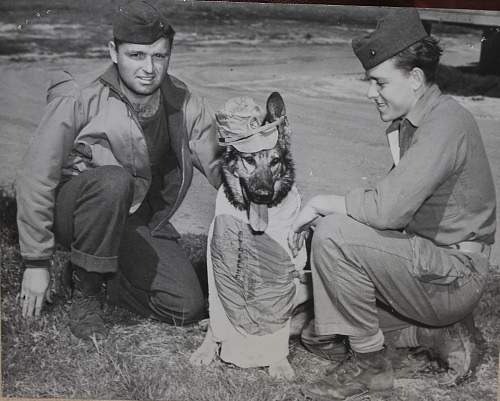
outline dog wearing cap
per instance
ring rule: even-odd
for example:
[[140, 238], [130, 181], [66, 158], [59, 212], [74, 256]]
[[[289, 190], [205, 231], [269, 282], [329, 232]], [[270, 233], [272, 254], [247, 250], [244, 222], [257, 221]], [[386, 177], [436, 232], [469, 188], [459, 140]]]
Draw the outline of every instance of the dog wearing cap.
[[222, 360], [243, 368], [268, 366], [271, 377], [290, 379], [294, 377], [294, 371], [287, 359], [291, 318], [294, 308], [309, 298], [309, 288], [305, 283], [303, 270], [306, 263], [306, 250], [293, 257], [287, 243], [287, 235], [293, 221], [300, 210], [301, 197], [294, 183], [295, 176], [289, 141], [291, 131], [286, 116], [285, 104], [280, 94], [274, 91], [268, 98], [265, 111], [249, 97], [231, 98], [216, 115], [217, 129], [220, 145], [225, 147], [222, 164], [223, 182], [217, 195], [215, 216], [210, 227], [207, 252], [210, 324], [203, 343], [189, 360], [196, 365], [208, 365], [218, 352]]

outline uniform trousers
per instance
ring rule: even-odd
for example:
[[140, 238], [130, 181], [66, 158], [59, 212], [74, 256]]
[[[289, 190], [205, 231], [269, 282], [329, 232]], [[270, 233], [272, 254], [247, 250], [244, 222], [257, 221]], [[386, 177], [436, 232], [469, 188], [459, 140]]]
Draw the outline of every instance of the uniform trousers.
[[315, 318], [315, 330], [318, 335], [340, 334], [360, 338], [374, 336], [380, 329], [384, 332], [403, 329], [412, 325], [439, 327], [449, 325], [469, 315], [478, 303], [485, 287], [489, 265], [488, 257], [481, 254], [474, 254], [437, 246], [430, 240], [398, 231], [373, 229], [345, 215], [334, 214], [323, 217], [314, 230], [311, 247], [311, 261]]
[[[125, 307], [143, 316], [155, 318], [172, 324], [183, 325], [194, 322], [206, 317], [206, 303], [198, 275], [178, 241], [179, 235], [154, 237], [148, 224], [154, 212], [146, 199], [133, 215], [128, 214], [132, 202], [133, 192], [133, 179], [125, 169], [115, 166], [102, 166], [85, 171], [65, 182], [58, 188], [56, 200], [54, 229], [57, 241], [71, 251], [71, 263], [87, 271], [101, 273], [108, 277], [108, 299], [110, 303]], [[176, 233], [172, 226], [170, 231]]]

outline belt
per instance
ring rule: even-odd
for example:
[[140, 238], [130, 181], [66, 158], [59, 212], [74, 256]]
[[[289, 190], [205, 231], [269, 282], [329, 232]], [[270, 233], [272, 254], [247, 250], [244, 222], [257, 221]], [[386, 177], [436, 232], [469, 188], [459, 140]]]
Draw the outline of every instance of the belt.
[[447, 247], [458, 250], [465, 253], [478, 253], [482, 254], [488, 258], [490, 257], [491, 249], [491, 245], [481, 242], [468, 241], [464, 241], [459, 243], [450, 245]]

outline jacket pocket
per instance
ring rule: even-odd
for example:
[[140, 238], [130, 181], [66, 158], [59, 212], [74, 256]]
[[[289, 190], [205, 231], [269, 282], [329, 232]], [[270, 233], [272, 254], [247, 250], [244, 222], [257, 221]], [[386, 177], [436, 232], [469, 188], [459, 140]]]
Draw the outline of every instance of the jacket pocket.
[[412, 275], [423, 282], [442, 285], [447, 285], [459, 279], [463, 279], [469, 277], [473, 270], [471, 259], [459, 251], [445, 248], [441, 248], [437, 246], [429, 240], [415, 236], [410, 238], [413, 254], [413, 266]]

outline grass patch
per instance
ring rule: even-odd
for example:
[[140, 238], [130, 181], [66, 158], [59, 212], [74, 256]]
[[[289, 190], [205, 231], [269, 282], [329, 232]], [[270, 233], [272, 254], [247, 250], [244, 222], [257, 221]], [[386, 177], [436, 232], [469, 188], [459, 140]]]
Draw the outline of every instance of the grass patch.
[[440, 65], [437, 74], [437, 82], [442, 91], [453, 95], [466, 96], [477, 96], [500, 97], [500, 76], [479, 75], [477, 72], [477, 66], [465, 67], [453, 67], [444, 65]]
[[[30, 398], [133, 399], [137, 400], [217, 401], [306, 401], [300, 392], [300, 386], [321, 376], [329, 366], [327, 362], [310, 354], [295, 340], [291, 341], [290, 362], [296, 368], [297, 378], [291, 383], [271, 380], [264, 369], [239, 369], [217, 360], [205, 369], [189, 366], [188, 358], [202, 341], [206, 327], [206, 321], [187, 327], [176, 327], [135, 316], [124, 310], [113, 308], [107, 310], [106, 318], [112, 329], [107, 340], [98, 344], [82, 342], [71, 335], [67, 324], [66, 313], [68, 306], [60, 288], [56, 292], [53, 303], [46, 306], [42, 317], [38, 319], [21, 319], [16, 298], [20, 285], [20, 261], [15, 224], [15, 201], [11, 194], [0, 190], [1, 241], [2, 263], [1, 269], [2, 311], [2, 372], [3, 396]], [[498, 354], [497, 346], [500, 311], [500, 275], [493, 275], [476, 313], [476, 320], [488, 344], [486, 354], [475, 377], [457, 388], [440, 388], [437, 384], [437, 374], [415, 370], [408, 362], [407, 353], [399, 352], [394, 356], [399, 361], [395, 389], [389, 394], [369, 396], [371, 401], [392, 400], [428, 401], [433, 400], [466, 401], [473, 400], [492, 401], [496, 399]], [[181, 241], [190, 258], [199, 269], [204, 269], [206, 236], [201, 235], [186, 235]], [[65, 253], [58, 251], [54, 270], [57, 276], [68, 257]]]

